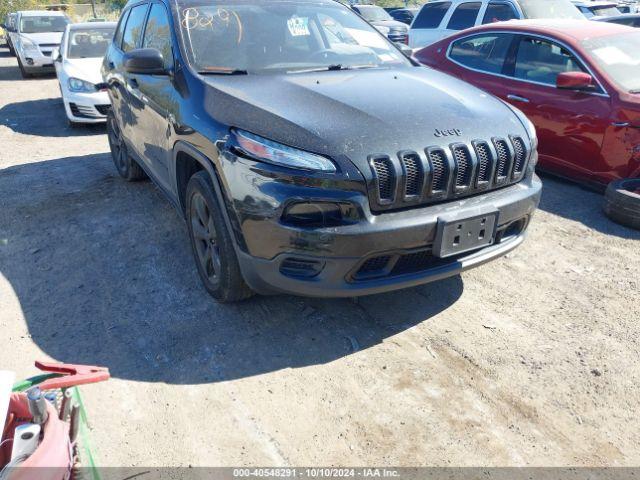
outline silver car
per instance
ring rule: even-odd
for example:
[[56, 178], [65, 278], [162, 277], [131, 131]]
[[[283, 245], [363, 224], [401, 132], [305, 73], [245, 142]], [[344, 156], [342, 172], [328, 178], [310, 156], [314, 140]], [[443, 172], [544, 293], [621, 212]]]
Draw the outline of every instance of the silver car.
[[52, 51], [60, 46], [61, 38], [69, 19], [64, 13], [55, 11], [18, 11], [12, 31], [13, 35], [12, 41], [22, 76], [26, 78], [37, 72], [53, 71]]

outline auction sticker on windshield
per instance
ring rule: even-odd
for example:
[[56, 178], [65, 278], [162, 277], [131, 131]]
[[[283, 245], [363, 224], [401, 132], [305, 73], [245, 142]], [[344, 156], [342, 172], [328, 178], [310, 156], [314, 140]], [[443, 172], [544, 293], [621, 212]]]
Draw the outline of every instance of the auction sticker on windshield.
[[307, 36], [311, 34], [308, 27], [308, 17], [301, 17], [295, 16], [288, 19], [287, 23], [289, 31], [292, 36]]

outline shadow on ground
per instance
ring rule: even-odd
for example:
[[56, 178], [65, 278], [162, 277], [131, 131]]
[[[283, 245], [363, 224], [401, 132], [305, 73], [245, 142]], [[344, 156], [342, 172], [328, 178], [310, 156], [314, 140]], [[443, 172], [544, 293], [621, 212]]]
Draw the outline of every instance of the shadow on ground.
[[105, 134], [105, 124], [70, 126], [67, 120], [62, 99], [58, 97], [45, 99], [23, 101], [4, 105], [0, 110], [0, 124], [17, 133], [49, 137], [63, 137]]
[[27, 164], [0, 170], [1, 209], [0, 214], [0, 272], [13, 288], [33, 341], [48, 355], [62, 362], [108, 365], [115, 377], [143, 381], [191, 384], [229, 380], [283, 369], [325, 363], [370, 347], [403, 330], [430, 319], [453, 304], [463, 292], [461, 277], [395, 293], [362, 298], [356, 303], [350, 300], [314, 300], [287, 296], [259, 297], [237, 305], [218, 305], [204, 291], [197, 276], [183, 221], [150, 182], [128, 184], [115, 175], [115, 170], [107, 153]]
[[604, 199], [603, 195], [573, 183], [548, 174], [542, 174], [543, 186], [542, 198], [539, 208], [548, 212], [583, 224], [587, 227], [608, 235], [613, 235], [623, 238], [636, 239], [640, 240], [640, 232], [618, 224], [610, 220], [603, 212], [602, 207]]

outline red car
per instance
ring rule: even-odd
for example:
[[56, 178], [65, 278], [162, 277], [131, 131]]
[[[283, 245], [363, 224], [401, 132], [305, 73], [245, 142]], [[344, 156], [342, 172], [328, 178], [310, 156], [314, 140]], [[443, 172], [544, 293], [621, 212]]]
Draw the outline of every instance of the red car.
[[523, 111], [535, 125], [538, 134], [541, 169], [600, 187], [618, 178], [640, 177], [640, 31], [620, 25], [582, 20], [523, 20], [494, 23], [466, 30], [418, 51], [414, 56], [422, 63], [467, 81], [493, 94]]

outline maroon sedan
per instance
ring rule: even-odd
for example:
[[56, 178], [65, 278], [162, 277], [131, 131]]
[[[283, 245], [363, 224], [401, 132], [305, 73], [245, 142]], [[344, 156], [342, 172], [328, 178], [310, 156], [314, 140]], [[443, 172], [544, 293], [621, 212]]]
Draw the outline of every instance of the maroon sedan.
[[536, 126], [539, 143], [540, 167], [566, 177], [601, 186], [615, 179], [640, 176], [640, 31], [626, 26], [591, 21], [557, 20], [524, 20], [495, 23], [463, 31], [416, 52], [415, 57], [422, 63], [467, 81], [495, 95], [523, 111]]

